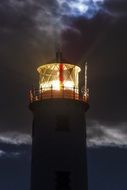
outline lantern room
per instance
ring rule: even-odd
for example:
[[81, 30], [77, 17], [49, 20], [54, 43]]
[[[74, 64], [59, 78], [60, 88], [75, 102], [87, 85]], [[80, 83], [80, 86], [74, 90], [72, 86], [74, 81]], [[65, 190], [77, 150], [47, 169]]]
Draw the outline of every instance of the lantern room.
[[79, 77], [80, 67], [71, 64], [63, 63], [50, 63], [52, 64], [48, 64], [40, 66], [37, 70], [39, 73], [39, 87], [43, 89], [43, 91], [49, 91], [52, 87], [52, 90], [57, 90], [59, 91], [64, 88], [64, 90], [68, 90], [72, 91], [75, 87], [75, 89], [78, 94], [79, 81]]
[[79, 94], [79, 72], [81, 71], [80, 67], [73, 64], [67, 63], [69, 62], [62, 58], [62, 54], [61, 52], [57, 52], [55, 61], [52, 61], [46, 64], [42, 65], [37, 68], [37, 70], [39, 74], [39, 88], [35, 89], [34, 87], [30, 92], [30, 102], [36, 101], [40, 101], [44, 99], [57, 98], [64, 98], [80, 100], [87, 101], [88, 99], [88, 92], [87, 94], [85, 89], [85, 93], [82, 94], [82, 98]]

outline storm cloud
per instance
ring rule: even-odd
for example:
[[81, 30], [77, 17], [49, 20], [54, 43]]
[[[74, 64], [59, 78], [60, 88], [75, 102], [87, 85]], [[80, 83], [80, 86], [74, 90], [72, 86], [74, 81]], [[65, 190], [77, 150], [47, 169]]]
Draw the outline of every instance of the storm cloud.
[[88, 147], [117, 147], [121, 148], [125, 147], [126, 149], [127, 145], [127, 123], [120, 123], [114, 126], [109, 126], [103, 125], [98, 122], [93, 121], [93, 122], [90, 123], [93, 125], [87, 127], [87, 143]]
[[[87, 118], [99, 121], [95, 126], [88, 129], [88, 146], [92, 146], [101, 144], [106, 145], [117, 144], [115, 145], [125, 144], [124, 127], [120, 128], [120, 134], [124, 136], [124, 138], [118, 136], [119, 132], [118, 126], [123, 126], [123, 123], [126, 123], [126, 94], [127, 94], [124, 83], [125, 79], [126, 63], [126, 20], [127, 15], [125, 9], [127, 3], [123, 0], [70, 0], [72, 1], [47, 0], [43, 1], [39, 0], [7, 0], [0, 2], [0, 60], [1, 64], [0, 75], [1, 87], [0, 102], [1, 108], [0, 112], [1, 116], [0, 123], [1, 126], [0, 131], [1, 131], [0, 142], [16, 144], [20, 144], [24, 143], [29, 144], [31, 140], [29, 135], [25, 135], [26, 133], [31, 131], [31, 126], [32, 116], [28, 110], [28, 106], [29, 102], [28, 97], [28, 92], [32, 85], [38, 85], [38, 77], [35, 70], [40, 65], [53, 58], [57, 43], [62, 43], [63, 48], [66, 57], [69, 57], [75, 63], [80, 59], [83, 54], [88, 60], [88, 84], [90, 88], [90, 109]], [[108, 125], [108, 120], [117, 122], [112, 124], [112, 129]], [[89, 56], [86, 56], [86, 52], [91, 49]], [[112, 26], [107, 24], [107, 19], [112, 24]], [[104, 121], [104, 125], [100, 124], [100, 121]], [[11, 134], [10, 130], [17, 132]], [[98, 133], [103, 135], [98, 137]], [[116, 133], [116, 138], [112, 136]], [[120, 18], [124, 19], [119, 22]], [[103, 39], [99, 39], [101, 35]], [[117, 111], [118, 108], [121, 112]]]
[[87, 19], [91, 19], [95, 16], [100, 12], [104, 14], [108, 14], [113, 16], [117, 15], [126, 16], [125, 5], [125, 0], [120, 1], [120, 0], [115, 1], [111, 0], [73, 0], [69, 1], [63, 0], [62, 1], [56, 0], [52, 1], [52, 0], [43, 1], [39, 0], [20, 0], [22, 1], [14, 0], [1, 1], [0, 6], [0, 31], [6, 35], [15, 31], [16, 36], [22, 32], [22, 37], [27, 38], [29, 37], [25, 35], [27, 32], [32, 35], [39, 40], [38, 37], [39, 36], [43, 37], [43, 39], [39, 39], [45, 41], [44, 36], [50, 38], [50, 37], [55, 38], [60, 37], [61, 32], [69, 28], [72, 29], [74, 28], [71, 26], [72, 20], [81, 16]]
[[7, 132], [3, 133], [0, 133], [0, 143], [11, 144], [15, 145], [28, 144], [28, 145], [31, 144], [31, 136], [29, 134], [25, 134], [17, 132]]
[[[97, 14], [110, 15], [111, 17], [116, 15], [123, 16], [127, 16], [125, 10], [125, 1], [118, 0], [114, 2], [113, 0], [110, 1], [106, 0], [73, 0], [69, 1], [61, 0], [63, 1], [56, 0], [52, 1], [52, 0], [43, 1], [39, 0], [20, 0], [22, 1], [14, 0], [8, 0], [0, 2], [0, 48], [0, 52], [4, 61], [6, 56], [11, 59], [11, 62], [19, 62], [18, 58], [23, 62], [35, 61], [38, 62], [42, 61], [42, 57], [41, 54], [43, 54], [43, 62], [46, 60], [48, 56], [52, 57], [54, 50], [59, 43], [64, 44], [65, 39], [62, 37], [62, 33], [68, 31], [68, 30], [72, 31], [78, 35], [80, 34], [80, 30], [74, 23], [75, 20], [81, 17], [86, 20], [93, 19]], [[32, 54], [31, 59], [29, 58]]]
[[[88, 148], [92, 148], [107, 147], [118, 147], [120, 148], [127, 147], [127, 123], [120, 123], [114, 126], [109, 126], [103, 125], [100, 123], [96, 121], [90, 121], [87, 126], [87, 144]], [[4, 133], [0, 133], [0, 143], [11, 145], [19, 146], [24, 145], [31, 145], [32, 143], [31, 135], [30, 134], [15, 132], [6, 132]], [[5, 154], [5, 152], [4, 151], [0, 151], [0, 154], [1, 156]]]

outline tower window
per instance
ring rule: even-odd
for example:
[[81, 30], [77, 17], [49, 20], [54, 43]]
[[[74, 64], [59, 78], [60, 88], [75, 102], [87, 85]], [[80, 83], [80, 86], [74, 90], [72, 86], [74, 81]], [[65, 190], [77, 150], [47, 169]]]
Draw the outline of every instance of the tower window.
[[56, 179], [55, 177], [56, 183], [56, 185], [55, 188], [56, 186], [55, 190], [71, 190], [70, 183], [70, 172], [68, 171], [57, 171], [56, 174]]
[[66, 132], [70, 131], [70, 120], [68, 116], [64, 115], [57, 115], [56, 118], [56, 130], [59, 131], [66, 131], [64, 132], [68, 131]]

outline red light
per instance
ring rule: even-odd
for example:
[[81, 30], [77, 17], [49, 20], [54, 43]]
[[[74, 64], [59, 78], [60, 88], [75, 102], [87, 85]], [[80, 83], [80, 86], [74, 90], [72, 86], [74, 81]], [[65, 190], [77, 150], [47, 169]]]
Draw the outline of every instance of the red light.
[[59, 64], [59, 78], [60, 84], [62, 87], [63, 83], [63, 64]]

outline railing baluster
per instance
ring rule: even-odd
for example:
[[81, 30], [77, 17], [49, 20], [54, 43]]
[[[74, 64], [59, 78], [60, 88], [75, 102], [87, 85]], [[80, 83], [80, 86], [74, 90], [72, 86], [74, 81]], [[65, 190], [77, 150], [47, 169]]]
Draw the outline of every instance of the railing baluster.
[[53, 98], [53, 86], [51, 84], [51, 98]]
[[75, 85], [73, 88], [73, 99], [75, 99]]
[[40, 94], [41, 92], [41, 102], [42, 100], [42, 86], [40, 90], [41, 90]]
[[62, 85], [62, 96], [64, 99], [64, 85]]
[[35, 88], [33, 88], [33, 100], [36, 101]]

